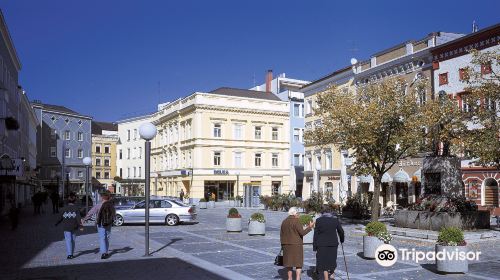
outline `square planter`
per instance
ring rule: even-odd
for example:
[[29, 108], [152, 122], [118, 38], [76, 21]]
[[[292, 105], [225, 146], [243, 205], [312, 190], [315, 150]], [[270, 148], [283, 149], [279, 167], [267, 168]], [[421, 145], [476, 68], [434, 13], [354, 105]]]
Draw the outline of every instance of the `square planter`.
[[209, 201], [208, 204], [208, 208], [215, 208], [215, 201]]
[[422, 211], [419, 215], [419, 229], [428, 230], [430, 229], [431, 221], [431, 214], [430, 212]]
[[242, 225], [241, 218], [227, 218], [226, 221], [226, 228], [227, 232], [241, 232], [242, 230]]
[[265, 235], [266, 230], [265, 227], [265, 223], [266, 222], [262, 223], [258, 221], [249, 221], [248, 231], [248, 235]]
[[202, 209], [207, 209], [207, 202], [199, 202], [199, 208]]
[[419, 228], [419, 216], [420, 212], [418, 211], [408, 211], [407, 220], [407, 226], [408, 228], [417, 229]]
[[448, 215], [448, 213], [434, 212], [431, 215], [431, 227], [430, 229], [434, 231], [438, 231], [442, 229], [441, 228], [445, 227], [445, 221]]
[[407, 227], [408, 221], [408, 211], [400, 210], [396, 211], [395, 210], [394, 218], [396, 227]]
[[378, 238], [379, 237], [369, 236], [363, 236], [363, 255], [365, 258], [374, 259], [377, 248], [381, 245], [385, 243]]
[[235, 207], [235, 201], [234, 200], [230, 200], [228, 201], [229, 207]]
[[[468, 272], [468, 261], [465, 257], [462, 259], [458, 257], [461, 253], [462, 254], [466, 255], [468, 251], [467, 246], [448, 246], [436, 245], [435, 249], [436, 257], [436, 271], [444, 273], [464, 273]], [[446, 255], [452, 255], [452, 254], [456, 256], [451, 259]]]

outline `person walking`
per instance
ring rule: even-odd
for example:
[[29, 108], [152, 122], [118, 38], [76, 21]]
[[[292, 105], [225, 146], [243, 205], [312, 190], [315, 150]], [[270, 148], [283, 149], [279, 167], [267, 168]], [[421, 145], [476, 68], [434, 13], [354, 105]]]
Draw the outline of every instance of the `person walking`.
[[310, 232], [315, 225], [312, 221], [305, 230], [300, 223], [298, 217], [298, 211], [296, 207], [291, 207], [288, 212], [289, 216], [282, 222], [280, 232], [280, 240], [283, 252], [283, 266], [287, 268], [288, 280], [293, 280], [293, 269], [295, 266], [296, 272], [296, 279], [299, 280], [301, 276], [301, 272], [303, 265], [303, 236]]
[[82, 221], [83, 222], [89, 220], [95, 213], [97, 216], [96, 223], [99, 239], [101, 259], [105, 259], [109, 258], [109, 240], [111, 233], [111, 229], [114, 219], [116, 215], [116, 211], [113, 203], [110, 199], [112, 194], [107, 190], [103, 191], [101, 194], [101, 202], [92, 207]]
[[15, 202], [11, 202], [11, 207], [8, 214], [11, 224], [11, 230], [15, 230], [16, 229], [18, 225], [19, 219], [20, 206], [16, 207]]
[[184, 192], [182, 188], [180, 194], [180, 200], [183, 201], [184, 196]]
[[77, 205], [75, 204], [76, 200], [76, 196], [74, 193], [70, 193], [68, 200], [68, 206], [64, 207], [59, 219], [55, 225], [56, 226], [62, 223], [64, 235], [66, 246], [67, 259], [74, 259], [74, 253], [76, 236], [76, 232], [80, 226], [81, 222], [81, 218], [79, 209]]
[[344, 243], [344, 238], [345, 238], [343, 229], [338, 218], [333, 215], [331, 207], [324, 205], [322, 209], [322, 216], [317, 219], [313, 239], [313, 249], [316, 253], [316, 271], [323, 272], [324, 280], [334, 279], [334, 272], [337, 266], [337, 251], [339, 243], [339, 238], [341, 243]]
[[50, 197], [52, 202], [53, 214], [58, 213], [59, 213], [59, 193], [58, 195], [57, 191], [53, 191]]

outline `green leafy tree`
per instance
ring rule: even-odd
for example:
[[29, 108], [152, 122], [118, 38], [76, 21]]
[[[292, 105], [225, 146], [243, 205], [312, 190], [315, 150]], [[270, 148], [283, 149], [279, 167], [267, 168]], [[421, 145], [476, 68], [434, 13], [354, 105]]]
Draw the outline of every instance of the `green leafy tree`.
[[378, 220], [380, 191], [382, 176], [400, 160], [417, 154], [422, 149], [425, 131], [424, 126], [424, 110], [417, 104], [417, 99], [425, 87], [424, 79], [409, 87], [405, 79], [391, 78], [379, 82], [366, 84], [357, 88], [356, 92], [349, 90], [338, 90], [335, 86], [318, 95], [318, 108], [315, 113], [321, 115], [321, 124], [308, 131], [305, 136], [307, 143], [320, 146], [334, 143], [339, 149], [352, 151], [351, 155], [356, 159], [351, 167], [357, 175], [364, 175], [369, 174], [373, 176], [375, 185], [371, 208], [373, 222]]

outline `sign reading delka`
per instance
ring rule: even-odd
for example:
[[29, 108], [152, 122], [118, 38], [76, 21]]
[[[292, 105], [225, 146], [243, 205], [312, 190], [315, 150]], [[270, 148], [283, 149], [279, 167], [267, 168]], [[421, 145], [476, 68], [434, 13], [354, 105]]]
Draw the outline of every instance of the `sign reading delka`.
[[214, 174], [217, 175], [229, 175], [229, 171], [228, 170], [220, 169], [216, 169], [215, 171], [214, 169]]

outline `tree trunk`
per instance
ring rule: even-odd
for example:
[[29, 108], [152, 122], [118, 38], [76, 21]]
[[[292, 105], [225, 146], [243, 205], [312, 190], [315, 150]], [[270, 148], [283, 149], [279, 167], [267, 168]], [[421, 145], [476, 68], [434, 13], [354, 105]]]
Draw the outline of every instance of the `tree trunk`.
[[372, 201], [371, 210], [371, 221], [378, 221], [380, 208], [379, 203], [380, 192], [382, 175], [379, 175], [374, 178], [374, 189]]

